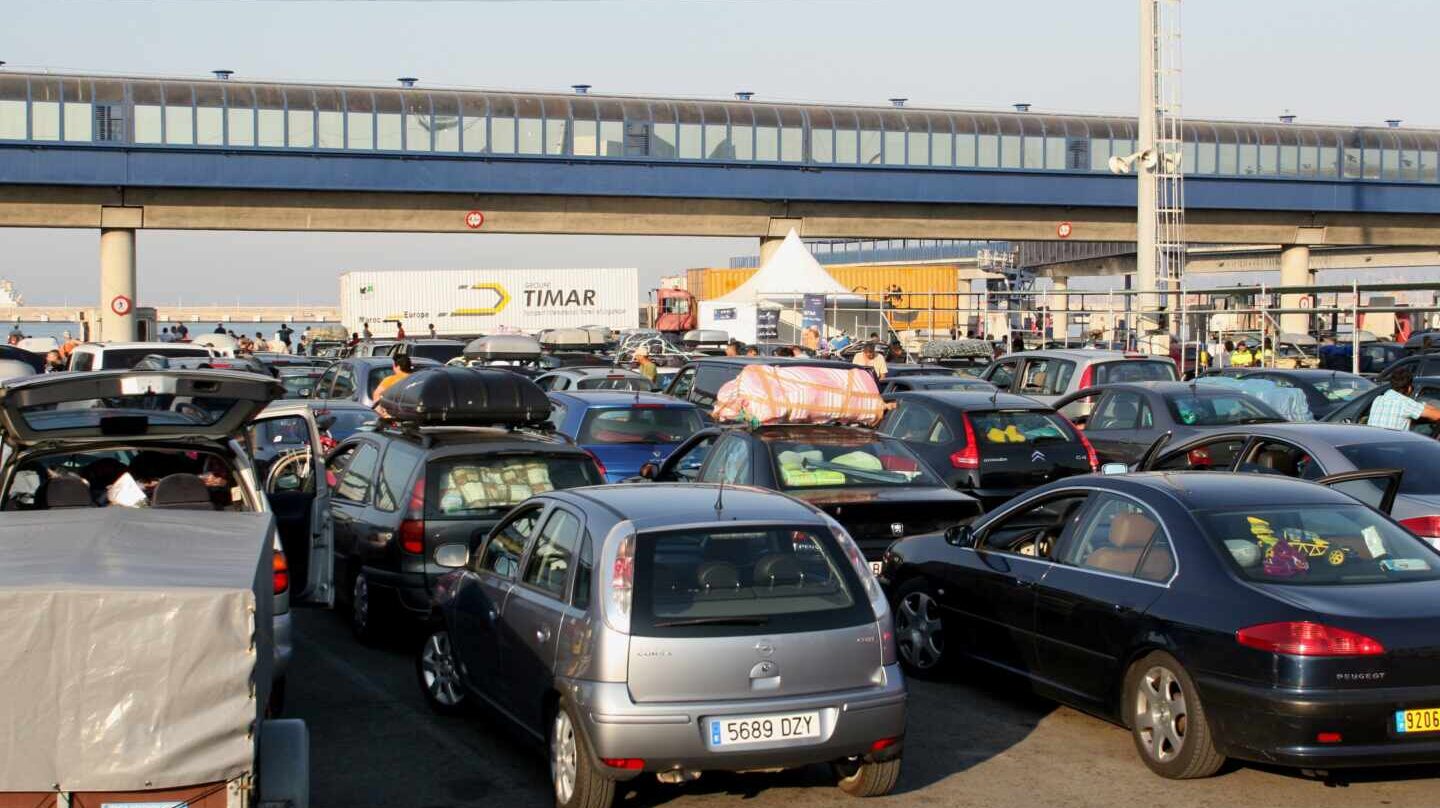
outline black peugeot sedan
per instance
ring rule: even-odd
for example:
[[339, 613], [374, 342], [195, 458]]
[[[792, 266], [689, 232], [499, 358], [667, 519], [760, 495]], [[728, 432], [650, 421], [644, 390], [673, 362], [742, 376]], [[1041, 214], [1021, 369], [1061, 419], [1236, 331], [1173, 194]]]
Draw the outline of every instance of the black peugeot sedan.
[[1042, 694], [1128, 727], [1142, 760], [1155, 772], [1171, 779], [1209, 776], [1229, 758], [1317, 769], [1440, 761], [1440, 632], [1440, 554], [1381, 513], [1337, 490], [1297, 480], [1199, 472], [1075, 477], [1037, 489], [971, 525], [896, 542], [887, 553], [880, 580], [891, 594], [900, 659], [912, 674], [934, 674], [966, 659], [1014, 674]]
[[1048, 405], [1027, 397], [993, 391], [989, 393], [969, 392], [907, 392], [885, 396], [896, 405], [879, 425], [879, 431], [904, 442], [932, 467], [948, 484], [981, 500], [988, 510], [1027, 490], [1060, 478], [1098, 471], [1098, 460], [1086, 437]]

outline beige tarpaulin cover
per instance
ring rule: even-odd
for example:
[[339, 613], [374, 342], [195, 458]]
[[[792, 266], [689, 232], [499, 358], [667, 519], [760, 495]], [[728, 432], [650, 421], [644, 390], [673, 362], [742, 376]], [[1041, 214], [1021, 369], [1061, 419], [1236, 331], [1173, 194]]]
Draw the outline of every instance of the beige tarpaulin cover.
[[255, 746], [252, 733], [268, 688], [272, 656], [271, 516], [265, 514], [106, 508], [0, 514], [0, 725], [0, 791], [99, 791], [173, 787], [228, 780], [254, 769]]

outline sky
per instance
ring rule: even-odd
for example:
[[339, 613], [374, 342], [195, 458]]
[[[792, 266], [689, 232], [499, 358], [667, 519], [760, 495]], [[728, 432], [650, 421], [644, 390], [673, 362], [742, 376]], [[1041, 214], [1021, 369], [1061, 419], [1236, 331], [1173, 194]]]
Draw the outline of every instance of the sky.
[[[1024, 100], [1035, 110], [1135, 114], [1137, 7], [1135, 0], [1033, 0], [1005, 3], [964, 0], [29, 0], [0, 0], [0, 57], [6, 68], [204, 76], [216, 68], [234, 69], [239, 77], [390, 84], [400, 75], [419, 76], [422, 85], [561, 91], [586, 82], [600, 92], [725, 97], [742, 88], [768, 99], [876, 103], [904, 95], [912, 104], [999, 108]], [[1186, 116], [1267, 119], [1290, 110], [1305, 122], [1374, 123], [1397, 117], [1412, 125], [1440, 125], [1431, 77], [1440, 72], [1440, 50], [1432, 46], [1440, 5], [1432, 0], [1194, 0], [1184, 5], [1184, 105]], [[745, 239], [272, 233], [195, 233], [142, 231], [138, 240], [141, 303], [332, 303], [338, 295], [337, 274], [348, 269], [638, 266], [646, 283], [688, 267], [726, 265], [730, 256], [755, 253], [756, 243]], [[0, 276], [12, 280], [30, 304], [88, 303], [98, 283], [98, 235], [93, 231], [0, 229]]]

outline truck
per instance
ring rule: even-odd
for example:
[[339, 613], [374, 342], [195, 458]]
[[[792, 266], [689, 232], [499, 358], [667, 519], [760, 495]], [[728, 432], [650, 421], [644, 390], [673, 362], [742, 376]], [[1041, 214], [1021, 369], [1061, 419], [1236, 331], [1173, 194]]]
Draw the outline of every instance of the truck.
[[663, 333], [678, 335], [698, 328], [697, 303], [696, 298], [685, 289], [665, 287], [654, 290], [656, 301], [656, 312], [654, 328]]
[[433, 323], [439, 336], [468, 337], [510, 332], [533, 333], [546, 328], [576, 328], [602, 325], [616, 330], [638, 327], [641, 301], [637, 268], [501, 269], [350, 271], [340, 275], [340, 318], [348, 332], [363, 332], [366, 324], [377, 337], [390, 337], [398, 324], [411, 336], [425, 336]]

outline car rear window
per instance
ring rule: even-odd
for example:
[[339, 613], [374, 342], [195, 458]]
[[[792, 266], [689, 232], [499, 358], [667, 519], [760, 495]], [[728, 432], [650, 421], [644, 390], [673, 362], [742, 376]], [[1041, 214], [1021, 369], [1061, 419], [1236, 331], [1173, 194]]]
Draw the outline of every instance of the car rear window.
[[1325, 399], [1331, 402], [1337, 402], [1348, 401], [1376, 387], [1373, 382], [1358, 376], [1338, 374], [1322, 378], [1314, 382], [1313, 386]]
[[412, 344], [407, 347], [406, 353], [413, 358], [421, 358], [433, 360], [442, 364], [463, 354], [464, 344]]
[[1058, 415], [1042, 411], [996, 411], [992, 412], [970, 412], [969, 416], [977, 441], [982, 448], [1020, 444], [1039, 445], [1058, 443], [1079, 443], [1078, 438], [1072, 428]]
[[111, 370], [132, 368], [144, 358], [152, 355], [168, 357], [198, 357], [207, 358], [211, 356], [210, 352], [203, 348], [175, 348], [153, 347], [149, 348], [119, 349], [106, 348], [101, 355], [102, 363], [100, 369]]
[[481, 456], [443, 458], [430, 461], [427, 466], [425, 507], [427, 518], [495, 516], [533, 496], [551, 491], [604, 483], [592, 458], [585, 455], [526, 453], [516, 452]]
[[1096, 364], [1094, 385], [1151, 381], [1176, 380], [1174, 364], [1167, 361], [1143, 360], [1128, 359]]
[[776, 473], [782, 490], [808, 490], [819, 488], [894, 486], [938, 486], [942, 484], [901, 441], [877, 437], [873, 438], [806, 440], [766, 440], [775, 459]]
[[699, 411], [691, 407], [642, 406], [633, 408], [594, 409], [586, 414], [576, 440], [580, 445], [603, 444], [661, 444], [678, 443], [704, 427]]
[[339, 441], [345, 440], [366, 424], [374, 423], [379, 416], [372, 410], [329, 410], [328, 413], [334, 416], [335, 420], [327, 432], [332, 439]]
[[1220, 395], [1180, 395], [1166, 400], [1175, 422], [1189, 426], [1215, 426], [1275, 422], [1285, 420], [1276, 413], [1257, 400], [1243, 394], [1237, 393]]
[[868, 603], [833, 536], [815, 527], [776, 526], [736, 528], [723, 527], [639, 534], [636, 547], [634, 633], [644, 636], [692, 636], [815, 631], [865, 623], [873, 619]]
[[[1404, 469], [1398, 492], [1406, 494], [1440, 494], [1440, 447], [1432, 442], [1407, 441], [1403, 442], [1385, 442], [1340, 446], [1336, 449], [1359, 470], [1392, 469]], [[1376, 486], [1385, 484], [1377, 481]]]
[[617, 374], [612, 376], [598, 376], [582, 378], [576, 385], [577, 389], [586, 390], [615, 390], [649, 392], [653, 389], [649, 381], [642, 377], [635, 377]]
[[1309, 505], [1301, 506], [1269, 506], [1200, 512], [1201, 525], [1223, 557], [1246, 579], [1273, 584], [1317, 585], [1381, 584], [1440, 579], [1440, 553], [1365, 505]]

